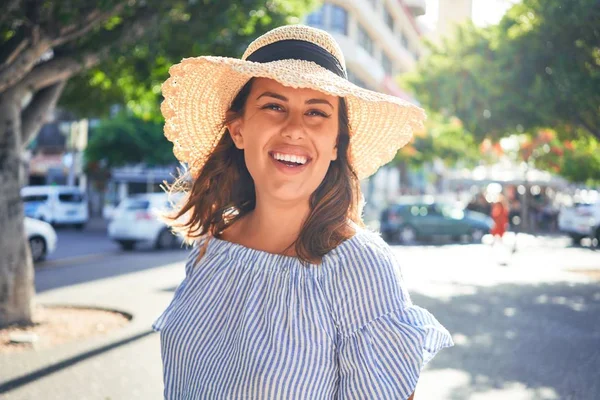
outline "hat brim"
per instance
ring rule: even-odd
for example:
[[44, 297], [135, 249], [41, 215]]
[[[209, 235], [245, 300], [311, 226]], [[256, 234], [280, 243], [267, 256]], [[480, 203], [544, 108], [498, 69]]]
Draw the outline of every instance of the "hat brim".
[[165, 119], [165, 135], [174, 145], [174, 154], [181, 161], [187, 163], [192, 175], [196, 176], [223, 135], [226, 114], [233, 100], [241, 88], [253, 77], [261, 77], [273, 79], [285, 86], [296, 88], [310, 88], [330, 95], [346, 98], [350, 128], [350, 161], [360, 180], [370, 176], [380, 167], [393, 159], [398, 150], [410, 141], [415, 131], [423, 128], [423, 123], [426, 117], [424, 110], [402, 99], [362, 88], [312, 62], [300, 60], [282, 60], [265, 63], [259, 63], [232, 58], [203, 56], [183, 60], [169, 69], [170, 77], [162, 86], [164, 100], [160, 107]]

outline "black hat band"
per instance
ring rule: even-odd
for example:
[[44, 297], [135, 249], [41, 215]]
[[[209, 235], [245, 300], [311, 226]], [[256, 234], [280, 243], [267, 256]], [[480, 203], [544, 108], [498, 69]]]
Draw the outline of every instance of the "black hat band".
[[269, 44], [258, 49], [245, 59], [248, 61], [263, 63], [282, 60], [291, 59], [310, 61], [314, 62], [341, 77], [347, 79], [347, 74], [338, 59], [326, 50], [314, 43], [300, 40], [283, 40]]

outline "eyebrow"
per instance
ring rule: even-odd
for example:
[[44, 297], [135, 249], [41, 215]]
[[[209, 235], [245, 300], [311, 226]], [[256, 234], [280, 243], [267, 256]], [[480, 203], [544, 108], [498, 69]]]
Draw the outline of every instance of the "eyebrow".
[[[287, 102], [288, 100], [289, 99], [284, 96], [276, 93], [270, 92], [265, 92], [258, 96], [256, 100], [260, 99], [262, 97], [271, 97], [283, 101]], [[310, 99], [305, 102], [305, 104], [323, 104], [328, 105], [333, 109], [334, 109], [333, 105], [328, 101], [324, 99]]]

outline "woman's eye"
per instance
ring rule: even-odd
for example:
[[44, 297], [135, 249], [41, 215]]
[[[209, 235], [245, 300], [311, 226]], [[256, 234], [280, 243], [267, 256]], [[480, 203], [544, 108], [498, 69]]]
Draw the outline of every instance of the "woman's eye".
[[331, 116], [320, 110], [310, 110], [307, 114], [310, 116], [318, 116], [326, 118], [328, 118]]
[[267, 109], [277, 111], [283, 111], [283, 108], [280, 106], [276, 104], [267, 104], [263, 106], [262, 109]]

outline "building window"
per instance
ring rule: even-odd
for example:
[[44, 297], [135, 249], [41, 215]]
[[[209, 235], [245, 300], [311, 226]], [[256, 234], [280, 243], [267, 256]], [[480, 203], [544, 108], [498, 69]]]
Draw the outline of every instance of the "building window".
[[383, 68], [387, 75], [391, 75], [393, 74], [393, 70], [392, 63], [388, 56], [384, 53], [382, 53], [382, 64]]
[[418, 61], [420, 57], [419, 52], [417, 49], [412, 49], [411, 52], [415, 59]]
[[408, 43], [408, 39], [404, 33], [404, 32], [401, 31], [400, 33], [402, 46], [407, 49], [409, 48]]
[[369, 35], [361, 25], [359, 25], [358, 28], [358, 41], [359, 45], [365, 49], [369, 54], [373, 55], [373, 42], [370, 36]]
[[390, 13], [387, 7], [387, 6], [383, 8], [384, 18], [384, 20], [386, 24], [390, 29], [393, 33], [394, 29], [394, 21], [393, 17]]
[[320, 28], [324, 28], [324, 11], [325, 9], [324, 5], [307, 16], [306, 23], [311, 26]]
[[347, 11], [343, 8], [338, 6], [333, 5], [331, 8], [331, 25], [330, 27], [333, 32], [343, 33], [341, 34], [347, 35], [348, 19], [348, 15]]

